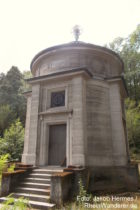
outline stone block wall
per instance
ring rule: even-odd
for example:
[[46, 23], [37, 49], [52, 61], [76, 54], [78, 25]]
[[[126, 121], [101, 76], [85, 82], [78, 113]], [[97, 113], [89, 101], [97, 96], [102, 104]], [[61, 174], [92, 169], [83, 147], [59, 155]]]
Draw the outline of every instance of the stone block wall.
[[87, 102], [87, 149], [86, 153], [87, 159], [87, 166], [96, 166], [113, 165], [112, 136], [111, 120], [109, 94], [109, 86], [103, 81], [101, 81], [91, 80], [87, 82], [87, 94], [86, 98]]

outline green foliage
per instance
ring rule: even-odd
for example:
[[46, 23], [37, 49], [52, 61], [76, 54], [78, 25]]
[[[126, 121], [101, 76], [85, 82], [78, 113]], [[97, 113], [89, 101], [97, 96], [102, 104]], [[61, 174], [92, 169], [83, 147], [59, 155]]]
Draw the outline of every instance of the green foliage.
[[30, 71], [24, 71], [23, 74], [22, 84], [21, 89], [22, 92], [30, 91], [31, 90], [31, 86], [24, 80], [31, 78], [32, 76], [32, 75]]
[[140, 25], [138, 25], [135, 31], [126, 38], [118, 38], [108, 45], [109, 48], [117, 52], [123, 60], [124, 62], [124, 67], [125, 71], [124, 76], [127, 84], [129, 96], [129, 98], [126, 102], [126, 116], [128, 132], [128, 138], [130, 146], [130, 153], [132, 158], [136, 158], [140, 159], [140, 107]]
[[140, 146], [140, 101], [136, 107], [136, 105], [134, 100], [127, 99], [126, 102], [126, 117], [128, 133], [128, 137], [130, 148], [130, 153], [132, 157], [132, 158], [136, 158], [136, 157], [140, 158], [139, 156]]
[[20, 160], [22, 151], [23, 150], [24, 134], [24, 128], [18, 118], [14, 123], [12, 123], [8, 130], [7, 128], [4, 133], [4, 137], [0, 139], [0, 155], [8, 153], [10, 154], [12, 160]]
[[4, 79], [0, 80], [0, 97], [1, 99], [0, 104], [11, 104], [11, 105], [15, 110], [16, 106], [16, 102], [12, 99], [17, 99], [18, 97], [19, 90], [21, 85], [22, 85], [21, 81], [22, 77], [22, 75], [18, 69], [18, 68], [13, 66], [7, 73], [7, 75], [3, 76], [3, 78]]
[[[22, 93], [23, 77], [22, 73], [19, 71], [17, 67], [13, 66], [12, 66], [10, 70], [8, 71], [6, 75], [2, 74], [0, 76], [0, 106], [10, 105], [10, 108], [15, 115], [15, 119], [19, 117], [21, 121], [24, 125], [25, 119], [26, 101]], [[9, 119], [10, 121], [10, 118]]]
[[1, 183], [2, 173], [7, 167], [7, 163], [9, 156], [9, 154], [5, 154], [7, 155], [1, 155], [0, 158], [0, 185]]
[[87, 193], [83, 184], [82, 178], [80, 178], [78, 183], [79, 187], [79, 196], [82, 197], [86, 196], [87, 194]]
[[0, 136], [3, 136], [4, 130], [9, 127], [10, 123], [11, 124], [15, 118], [15, 114], [11, 109], [9, 105], [1, 105], [0, 108]]
[[[83, 183], [83, 181], [81, 177], [80, 176], [78, 183], [79, 190], [79, 194], [78, 194], [77, 198], [79, 197], [80, 198], [88, 197], [90, 201], [92, 197], [92, 195], [90, 194], [88, 194]], [[82, 199], [76, 199], [76, 203], [80, 206], [82, 206], [82, 205], [84, 201]]]
[[[29, 201], [25, 199], [22, 197], [21, 197], [16, 200], [12, 197], [11, 196], [11, 195], [6, 198], [8, 198], [5, 202], [1, 203], [3, 204], [3, 207], [1, 207], [1, 210], [12, 210], [10, 209], [15, 210], [25, 210], [30, 209], [29, 206]], [[12, 204], [12, 209], [11, 207]]]
[[130, 38], [130, 42], [134, 49], [135, 49], [139, 50], [140, 48], [140, 24], [139, 24], [136, 29], [131, 35]]
[[124, 62], [125, 74], [124, 74], [127, 84], [129, 95], [130, 99], [132, 99], [136, 101], [137, 104], [139, 99], [140, 101], [140, 25], [138, 25], [135, 31], [126, 38], [116, 38], [113, 42], [109, 43], [108, 47], [118, 53], [123, 60]]
[[[17, 67], [13, 66], [12, 66], [10, 70], [5, 74], [0, 74], [0, 155], [8, 153], [10, 153], [12, 159], [20, 159], [23, 147], [24, 130], [23, 127], [25, 124], [26, 100], [22, 93], [26, 90], [26, 85], [23, 78], [27, 78], [31, 76], [31, 74], [29, 71], [22, 74]], [[19, 123], [19, 120], [16, 119], [21, 119]]]
[[15, 168], [15, 163], [14, 163], [9, 166], [11, 167], [8, 167], [7, 171], [9, 172], [13, 172]]

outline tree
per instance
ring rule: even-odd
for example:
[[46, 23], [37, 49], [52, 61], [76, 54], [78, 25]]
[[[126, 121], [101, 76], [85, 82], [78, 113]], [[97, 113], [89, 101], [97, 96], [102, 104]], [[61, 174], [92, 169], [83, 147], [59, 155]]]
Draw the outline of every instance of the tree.
[[0, 136], [3, 137], [4, 130], [9, 127], [9, 125], [13, 122], [15, 118], [15, 114], [11, 109], [9, 105], [1, 105], [0, 108]]
[[19, 90], [22, 84], [21, 80], [23, 77], [23, 76], [17, 67], [13, 66], [11, 68], [7, 73], [6, 77], [9, 82], [9, 83], [11, 87], [11, 92], [17, 93], [18, 95], [19, 91]]
[[30, 91], [31, 89], [31, 85], [30, 85], [24, 80], [31, 78], [32, 76], [32, 75], [31, 71], [24, 71], [23, 74], [22, 84], [21, 89], [22, 92]]
[[126, 113], [127, 126], [128, 132], [128, 138], [131, 151], [133, 157], [133, 153], [135, 155], [138, 155], [140, 150], [140, 102], [139, 104], [136, 108], [135, 103], [135, 101], [128, 99], [127, 98], [126, 105], [127, 108]]
[[12, 66], [10, 70], [8, 71], [6, 75], [2, 74], [1, 73], [0, 80], [0, 105], [6, 105], [8, 104], [13, 112], [15, 113], [15, 118], [20, 118], [20, 119], [24, 126], [25, 120], [25, 119], [26, 101], [22, 93], [23, 77], [23, 76], [17, 67], [13, 66]]
[[135, 31], [132, 33], [126, 38], [116, 38], [113, 42], [109, 43], [108, 47], [118, 53], [122, 59], [124, 63], [125, 72], [124, 76], [126, 80], [127, 86], [128, 88], [129, 98], [126, 102], [126, 116], [128, 132], [128, 137], [130, 148], [130, 154], [134, 157], [140, 158], [139, 154], [140, 152], [140, 25], [138, 25]]
[[138, 102], [139, 99], [140, 101], [140, 25], [138, 25], [135, 31], [126, 38], [117, 38], [106, 46], [118, 53], [124, 62], [125, 74], [124, 74], [127, 84], [129, 95], [130, 98], [135, 100], [137, 106]]
[[6, 154], [6, 153], [10, 154], [12, 160], [18, 159], [19, 160], [20, 160], [23, 148], [24, 136], [24, 129], [21, 122], [20, 122], [18, 118], [14, 123], [12, 123], [8, 130], [7, 128], [4, 133], [4, 137], [0, 139], [0, 155]]

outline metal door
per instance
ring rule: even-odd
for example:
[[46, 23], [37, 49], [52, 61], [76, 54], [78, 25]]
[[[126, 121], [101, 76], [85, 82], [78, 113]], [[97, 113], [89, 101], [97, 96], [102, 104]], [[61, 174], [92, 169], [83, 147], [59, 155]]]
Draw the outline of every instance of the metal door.
[[49, 130], [49, 157], [48, 164], [51, 165], [62, 165], [64, 162], [66, 158], [66, 124], [62, 124], [58, 125], [50, 125]]

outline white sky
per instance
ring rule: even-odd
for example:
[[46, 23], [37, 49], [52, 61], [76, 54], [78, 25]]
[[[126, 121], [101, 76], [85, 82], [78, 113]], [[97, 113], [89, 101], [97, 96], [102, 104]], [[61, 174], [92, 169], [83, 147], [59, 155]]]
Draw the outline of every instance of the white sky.
[[81, 26], [83, 30], [80, 40], [83, 41], [99, 45], [103, 45], [106, 43], [110, 42], [115, 38], [119, 36], [125, 37], [132, 32], [140, 22], [140, 0], [0, 0], [0, 72], [6, 72], [13, 65], [17, 66], [22, 71], [29, 70], [32, 58], [40, 51], [53, 45], [69, 42], [74, 40], [71, 31], [73, 26], [77, 24]]

